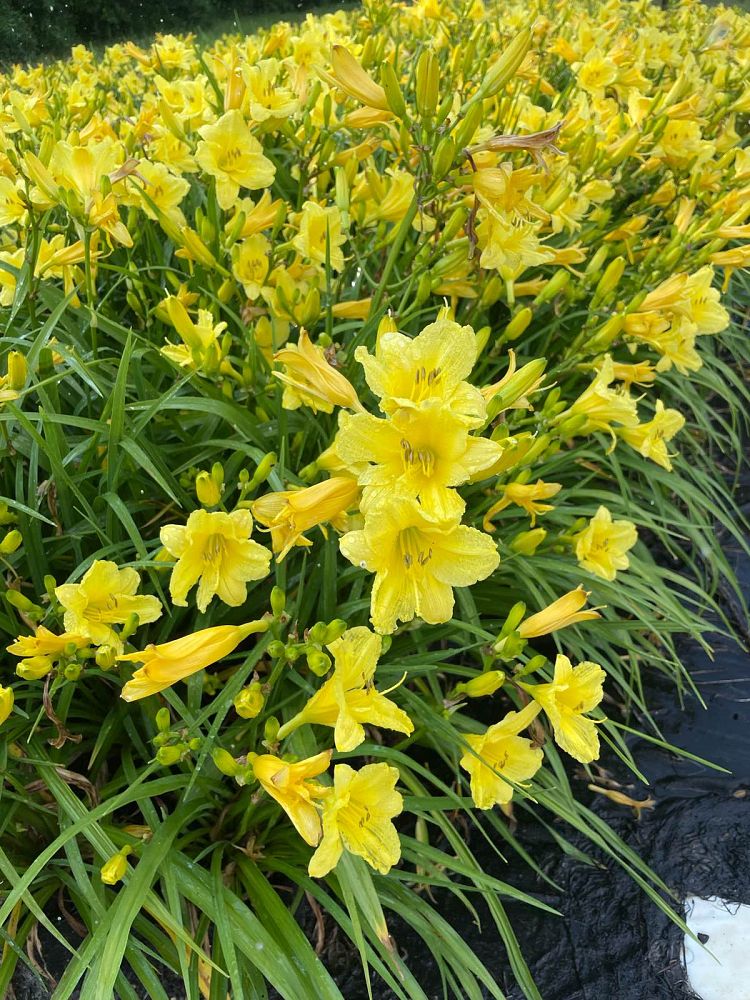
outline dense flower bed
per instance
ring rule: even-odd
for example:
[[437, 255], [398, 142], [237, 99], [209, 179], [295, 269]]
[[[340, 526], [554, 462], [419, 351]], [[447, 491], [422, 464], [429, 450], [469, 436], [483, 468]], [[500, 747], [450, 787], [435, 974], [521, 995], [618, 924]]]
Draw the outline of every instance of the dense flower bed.
[[473, 841], [524, 851], [514, 829], [522, 813], [552, 821], [562, 848], [571, 827], [625, 866], [662, 907], [659, 880], [574, 793], [580, 775], [624, 806], [642, 807], [596, 770], [603, 742], [638, 774], [626, 742], [629, 710], [654, 741], [642, 678], [658, 670], [689, 688], [673, 640], [681, 632], [700, 637], [718, 579], [732, 581], [715, 530], [740, 531], [724, 475], [738, 457], [747, 396], [739, 370], [750, 354], [740, 323], [750, 245], [750, 17], [686, 1], [665, 11], [643, 2], [501, 4], [427, 0], [414, 5], [378, 3], [200, 47], [189, 37], [160, 36], [149, 49], [128, 43], [0, 77], [0, 296], [5, 364], [0, 400], [4, 590], [0, 618], [9, 654], [0, 677], [0, 924], [5, 927], [0, 987], [5, 988], [38, 923], [60, 938], [44, 907], [55, 896], [82, 940], [54, 996], [133, 996], [123, 962], [153, 998], [166, 998], [159, 962], [184, 976], [186, 996], [265, 996], [264, 979], [290, 1000], [341, 995], [295, 919], [313, 908], [320, 952], [333, 922], [398, 997], [424, 997], [386, 923], [394, 913], [425, 939], [453, 996], [503, 995], [498, 983], [434, 904], [433, 890], [447, 889], [471, 916], [482, 897], [527, 997], [537, 996], [502, 900], [529, 898], [479, 867]]

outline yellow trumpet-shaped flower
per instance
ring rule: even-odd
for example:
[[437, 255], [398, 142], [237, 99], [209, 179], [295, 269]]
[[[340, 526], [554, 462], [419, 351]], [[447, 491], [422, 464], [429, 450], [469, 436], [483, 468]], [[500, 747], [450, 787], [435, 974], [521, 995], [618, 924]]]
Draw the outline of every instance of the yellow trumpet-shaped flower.
[[381, 638], [364, 626], [348, 630], [339, 638], [327, 646], [334, 658], [334, 670], [332, 675], [310, 699], [300, 713], [283, 725], [278, 734], [279, 740], [306, 723], [317, 724], [334, 728], [335, 749], [343, 752], [355, 749], [365, 738], [364, 724], [368, 724], [408, 734], [414, 730], [411, 720], [397, 705], [375, 689], [372, 683], [382, 646]]
[[42, 625], [38, 625], [33, 636], [19, 636], [6, 650], [17, 656], [26, 657], [45, 655], [56, 657], [62, 656], [69, 647], [80, 649], [88, 645], [91, 641], [87, 636], [65, 632], [58, 636]]
[[79, 582], [56, 587], [55, 595], [64, 609], [64, 625], [66, 632], [88, 637], [94, 645], [109, 645], [122, 649], [118, 633], [111, 627], [115, 624], [123, 624], [133, 615], [137, 615], [139, 624], [143, 625], [157, 620], [162, 614], [162, 604], [155, 596], [139, 596], [136, 592], [140, 584], [140, 575], [132, 568], [119, 569], [114, 562], [95, 560]]
[[161, 353], [179, 366], [192, 368], [207, 375], [214, 373], [218, 370], [221, 359], [221, 352], [219, 340], [227, 325], [224, 321], [215, 323], [213, 316], [209, 310], [199, 309], [197, 322], [193, 321], [183, 303], [177, 296], [169, 295], [162, 304], [170, 323], [183, 340], [183, 344], [177, 346], [167, 342], [161, 349]]
[[394, 789], [400, 777], [397, 769], [385, 763], [367, 764], [358, 771], [345, 764], [336, 765], [334, 772], [334, 786], [323, 800], [322, 830], [323, 837], [308, 866], [309, 875], [319, 879], [335, 868], [344, 850], [362, 858], [374, 869], [385, 875], [398, 862], [401, 852], [400, 841], [392, 819], [401, 813], [403, 806], [402, 796]]
[[9, 687], [0, 686], [0, 726], [2, 726], [9, 717], [12, 711], [14, 703], [14, 695], [13, 690]]
[[342, 231], [341, 213], [336, 206], [325, 207], [313, 201], [307, 201], [303, 207], [299, 223], [299, 231], [292, 241], [294, 247], [303, 258], [324, 265], [328, 261], [332, 270], [338, 272], [344, 268], [344, 258], [341, 247], [346, 241], [347, 237]]
[[236, 244], [232, 250], [232, 273], [242, 286], [248, 299], [253, 300], [257, 299], [269, 273], [270, 262], [269, 255], [271, 248], [270, 242], [259, 232]]
[[377, 632], [392, 633], [398, 621], [409, 622], [417, 615], [431, 625], [451, 619], [454, 603], [453, 588], [470, 586], [490, 575], [500, 562], [495, 544], [486, 534], [453, 520], [440, 520], [430, 517], [413, 498], [394, 497], [368, 508], [363, 530], [349, 532], [341, 538], [340, 547], [343, 554], [350, 562], [375, 574], [371, 600], [371, 618]]
[[603, 363], [599, 371], [592, 382], [577, 399], [558, 419], [571, 416], [585, 415], [586, 421], [579, 433], [586, 434], [598, 431], [607, 431], [612, 433], [612, 424], [617, 423], [627, 427], [635, 427], [638, 422], [636, 401], [625, 391], [608, 388], [614, 379], [613, 361], [609, 357]]
[[271, 530], [272, 546], [278, 561], [283, 560], [293, 546], [309, 546], [313, 543], [303, 533], [315, 527], [329, 522], [341, 530], [346, 524], [346, 511], [356, 504], [360, 491], [356, 480], [350, 477], [338, 476], [305, 489], [284, 491], [266, 494], [255, 501], [251, 508], [256, 520]]
[[156, 645], [150, 644], [144, 650], [119, 655], [118, 660], [142, 663], [140, 667], [122, 689], [121, 696], [127, 702], [141, 699], [161, 691], [178, 681], [185, 679], [228, 656], [248, 635], [265, 632], [268, 626], [266, 621], [260, 620], [237, 626], [227, 625], [208, 628], [168, 642]]
[[656, 400], [655, 416], [649, 421], [632, 428], [617, 428], [617, 434], [644, 457], [650, 459], [669, 471], [673, 470], [671, 458], [667, 450], [667, 443], [685, 426], [685, 418], [677, 410], [664, 407], [662, 400]]
[[579, 622], [597, 619], [601, 617], [596, 609], [583, 609], [589, 595], [580, 584], [577, 588], [567, 593], [537, 613], [526, 618], [520, 625], [518, 630], [521, 637], [525, 639], [533, 638], [548, 634]]
[[234, 109], [225, 113], [214, 124], [202, 126], [198, 131], [201, 137], [196, 153], [196, 161], [205, 172], [215, 178], [217, 198], [220, 208], [229, 210], [238, 197], [240, 188], [257, 189], [270, 187], [275, 177], [275, 166], [264, 154], [260, 142], [254, 137], [241, 112]]
[[282, 404], [286, 409], [296, 409], [303, 405], [309, 406], [316, 412], [320, 411], [330, 413], [335, 405], [362, 411], [361, 404], [354, 388], [348, 380], [328, 362], [323, 350], [312, 343], [306, 331], [301, 329], [297, 345], [289, 345], [276, 353], [275, 360], [284, 365], [285, 371], [273, 373], [285, 386]]
[[439, 400], [430, 398], [417, 409], [404, 408], [383, 420], [369, 414], [341, 414], [339, 431], [335, 443], [336, 452], [356, 476], [361, 486], [365, 487], [363, 509], [374, 499], [393, 492], [417, 498], [430, 515], [439, 518], [449, 518], [462, 515], [465, 504], [453, 488], [478, 477], [501, 457], [503, 447], [489, 439], [470, 436], [464, 419]]
[[338, 87], [351, 97], [368, 107], [381, 111], [390, 112], [390, 107], [384, 89], [372, 79], [347, 49], [340, 45], [334, 45], [332, 53], [332, 72], [328, 73], [322, 70], [318, 70], [321, 76], [334, 86]]
[[584, 717], [601, 702], [603, 695], [603, 685], [606, 675], [600, 665], [587, 661], [573, 667], [568, 657], [562, 654], [557, 654], [552, 682], [535, 685], [520, 683], [543, 709], [552, 725], [555, 743], [581, 763], [589, 763], [599, 757], [599, 740], [595, 721]]
[[532, 702], [520, 711], [511, 711], [499, 722], [489, 727], [482, 735], [469, 734], [464, 737], [472, 752], [467, 752], [461, 757], [460, 766], [469, 773], [472, 798], [477, 807], [484, 810], [510, 802], [514, 792], [514, 785], [520, 785], [534, 776], [541, 766], [544, 752], [529, 739], [518, 735], [522, 730], [527, 728], [540, 711], [540, 705]]
[[186, 597], [191, 588], [198, 582], [196, 604], [203, 613], [215, 595], [232, 608], [243, 604], [247, 596], [247, 582], [263, 579], [269, 572], [271, 552], [250, 538], [253, 527], [253, 517], [249, 510], [238, 510], [231, 513], [198, 510], [191, 513], [185, 526], [167, 525], [161, 529], [160, 538], [163, 545], [177, 560], [170, 579], [170, 592], [173, 603], [178, 606], [187, 606]]
[[388, 414], [400, 408], [413, 408], [428, 400], [438, 400], [466, 419], [467, 426], [478, 427], [485, 421], [486, 407], [481, 392], [466, 381], [476, 361], [477, 345], [473, 329], [442, 317], [426, 327], [414, 339], [387, 329], [379, 336], [374, 357], [362, 345], [355, 350], [355, 358], [362, 364], [369, 387], [381, 400], [380, 408]]
[[305, 842], [315, 847], [321, 839], [321, 819], [314, 800], [322, 797], [328, 790], [313, 779], [327, 770], [333, 751], [328, 750], [296, 763], [289, 763], [271, 754], [256, 755], [252, 759], [253, 773], [265, 791], [282, 807]]
[[485, 531], [495, 531], [490, 521], [494, 515], [513, 504], [523, 508], [530, 517], [531, 527], [535, 525], [537, 515], [542, 515], [553, 509], [553, 505], [540, 502], [555, 496], [562, 487], [559, 483], [548, 483], [538, 480], [535, 484], [509, 483], [503, 489], [503, 495], [487, 512], [484, 518], [483, 525]]
[[580, 566], [607, 581], [614, 581], [617, 571], [628, 569], [629, 559], [626, 553], [635, 545], [638, 537], [637, 530], [634, 524], [626, 520], [613, 521], [610, 511], [605, 506], [600, 506], [595, 515], [584, 529], [575, 536], [575, 552]]

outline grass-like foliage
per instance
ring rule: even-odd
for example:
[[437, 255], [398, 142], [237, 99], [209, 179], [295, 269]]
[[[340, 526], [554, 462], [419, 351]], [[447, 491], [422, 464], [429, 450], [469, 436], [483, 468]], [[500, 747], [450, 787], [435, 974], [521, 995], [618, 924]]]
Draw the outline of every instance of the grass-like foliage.
[[[526, 997], [538, 997], [504, 904], [527, 897], [477, 863], [477, 844], [536, 863], [517, 836], [515, 820], [533, 814], [579, 859], [582, 842], [622, 864], [659, 906], [670, 909], [668, 889], [575, 793], [574, 771], [591, 771], [604, 743], [638, 774], [627, 744], [633, 725], [661, 744], [647, 701], [648, 674], [672, 677], [677, 695], [692, 688], [676, 644], [684, 634], [703, 642], [719, 586], [736, 590], [719, 538], [744, 532], [730, 495], [745, 430], [750, 179], [750, 17], [688, 1], [664, 10], [647, 2], [484, 4], [479, 0], [424, 0], [414, 5], [381, 2], [200, 47], [191, 37], [122, 45], [0, 77], [0, 320], [3, 326], [0, 628], [7, 651], [0, 676], [0, 995], [20, 962], [34, 968], [40, 926], [71, 953], [54, 998], [135, 997], [166, 1000], [165, 967], [183, 978], [186, 998], [267, 997], [269, 983], [287, 1000], [342, 997], [300, 915], [317, 913], [320, 944], [333, 928], [398, 998], [426, 998], [389, 930], [395, 915], [426, 942], [450, 997], [503, 997], [500, 985], [453, 926], [488, 913]], [[62, 935], [54, 907], [73, 928]]]

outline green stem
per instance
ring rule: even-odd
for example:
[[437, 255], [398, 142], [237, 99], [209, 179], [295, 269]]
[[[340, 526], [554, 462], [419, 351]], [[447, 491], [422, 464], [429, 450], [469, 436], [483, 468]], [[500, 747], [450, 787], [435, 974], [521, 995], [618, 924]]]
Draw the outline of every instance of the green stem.
[[375, 314], [379, 308], [386, 290], [389, 279], [409, 230], [418, 210], [418, 200], [415, 194], [402, 220], [391, 248], [376, 292], [371, 307], [371, 315]]

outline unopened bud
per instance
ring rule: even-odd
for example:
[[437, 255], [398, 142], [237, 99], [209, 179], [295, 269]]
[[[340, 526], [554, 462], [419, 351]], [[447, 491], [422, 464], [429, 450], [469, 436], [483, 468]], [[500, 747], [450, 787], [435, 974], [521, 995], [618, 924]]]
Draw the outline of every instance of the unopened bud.
[[240, 717], [246, 719], [251, 719], [255, 718], [259, 715], [263, 708], [265, 700], [262, 689], [262, 685], [259, 682], [255, 681], [243, 688], [234, 698], [233, 703], [235, 710]]
[[275, 585], [272, 589], [270, 597], [270, 602], [272, 613], [275, 618], [280, 618], [284, 612], [286, 603], [286, 595], [283, 589]]
[[209, 472], [204, 470], [198, 473], [195, 480], [195, 489], [196, 495], [199, 501], [204, 507], [209, 508], [213, 507], [219, 504], [221, 500], [221, 490]]
[[506, 676], [505, 672], [500, 670], [487, 671], [468, 681], [457, 684], [454, 689], [454, 693], [464, 695], [472, 698], [492, 695], [504, 684]]
[[11, 351], [8, 356], [7, 363], [8, 384], [11, 389], [15, 390], [19, 390], [23, 388], [25, 384], [27, 376], [27, 364], [25, 356], [20, 351]]
[[104, 645], [97, 648], [95, 655], [95, 662], [100, 669], [107, 671], [113, 668], [117, 661], [117, 650], [113, 647], [109, 645]]
[[509, 544], [510, 549], [515, 552], [531, 557], [539, 546], [544, 540], [547, 534], [546, 528], [536, 528], [530, 530], [524, 531], [516, 535]]
[[16, 551], [22, 543], [23, 539], [20, 531], [13, 529], [5, 535], [0, 544], [0, 553], [5, 554], [10, 554]]
[[624, 273], [626, 265], [625, 257], [619, 256], [610, 261], [605, 270], [595, 290], [592, 302], [600, 300], [614, 291], [621, 279]]
[[425, 118], [430, 118], [434, 115], [438, 104], [439, 94], [440, 72], [439, 63], [435, 54], [431, 49], [424, 49], [419, 58], [416, 67], [416, 103], [419, 114]]
[[390, 62], [384, 61], [381, 66], [380, 76], [381, 84], [385, 93], [389, 108], [398, 118], [402, 119], [406, 118], [406, 107], [399, 81], [393, 66]]
[[312, 673], [318, 676], [323, 676], [329, 671], [331, 664], [331, 658], [324, 652], [320, 650], [315, 650], [307, 653], [307, 664]]
[[181, 759], [186, 748], [184, 744], [169, 746], [163, 746], [157, 751], [156, 758], [157, 762], [164, 766], [170, 766], [178, 763]]
[[528, 327], [533, 317], [533, 310], [529, 307], [522, 307], [511, 319], [507, 325], [503, 333], [503, 339], [512, 341], [517, 339]]
[[492, 97], [511, 80], [523, 62], [530, 47], [532, 38], [532, 32], [531, 27], [524, 27], [503, 51], [498, 59], [488, 70], [479, 88], [477, 96], [482, 99]]

